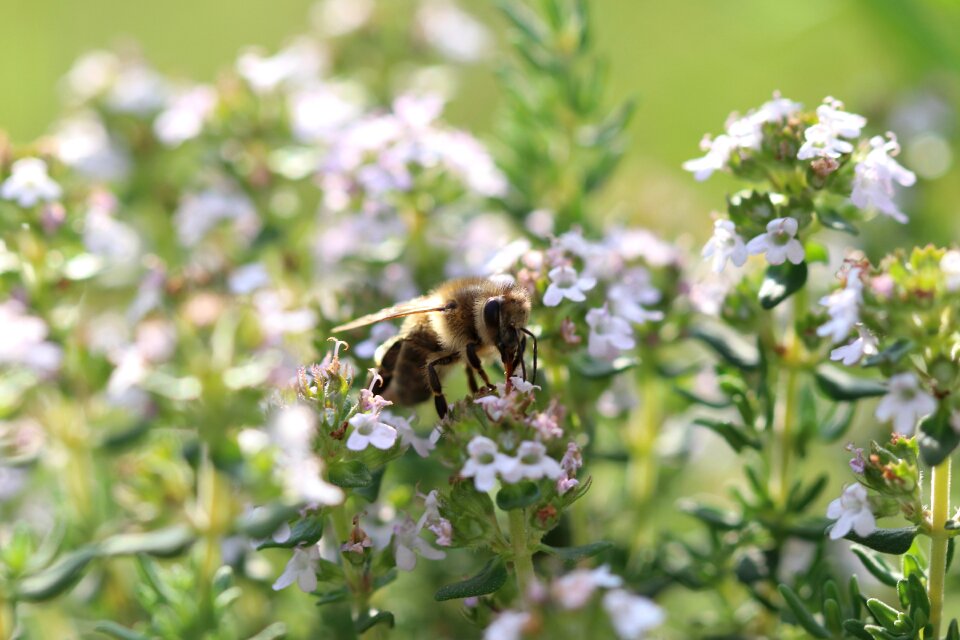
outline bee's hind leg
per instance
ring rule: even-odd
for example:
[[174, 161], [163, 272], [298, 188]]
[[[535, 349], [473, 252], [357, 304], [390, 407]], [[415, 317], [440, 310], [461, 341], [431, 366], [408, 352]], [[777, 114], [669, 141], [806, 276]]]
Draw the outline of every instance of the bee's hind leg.
[[428, 362], [427, 367], [427, 373], [428, 383], [434, 396], [435, 406], [439, 417], [443, 420], [448, 410], [448, 406], [444, 395], [443, 394], [439, 376], [436, 369], [437, 366], [444, 366], [455, 363], [459, 358], [459, 353], [454, 353], [434, 359]]
[[471, 393], [475, 395], [479, 389], [476, 378], [473, 368], [468, 365], [465, 368], [467, 376], [468, 387], [469, 387]]
[[[471, 343], [466, 346], [466, 355], [469, 368], [470, 368], [479, 373], [487, 388], [491, 390], [495, 388], [491, 382], [485, 370], [483, 369], [482, 364], [476, 352], [476, 344]], [[476, 388], [472, 390], [476, 393]]]

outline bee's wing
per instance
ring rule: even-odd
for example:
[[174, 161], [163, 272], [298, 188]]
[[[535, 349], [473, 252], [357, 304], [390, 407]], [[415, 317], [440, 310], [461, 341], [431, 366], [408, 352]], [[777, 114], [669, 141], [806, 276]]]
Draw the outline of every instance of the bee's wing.
[[336, 333], [353, 330], [368, 325], [383, 321], [412, 315], [450, 310], [452, 303], [445, 303], [442, 299], [432, 296], [426, 296], [401, 303], [361, 317], [342, 325], [333, 328], [332, 332]]

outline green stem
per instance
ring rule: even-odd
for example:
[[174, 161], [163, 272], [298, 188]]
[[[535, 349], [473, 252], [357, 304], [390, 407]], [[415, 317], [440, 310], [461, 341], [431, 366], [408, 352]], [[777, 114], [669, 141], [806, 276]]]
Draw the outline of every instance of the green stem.
[[930, 623], [933, 628], [933, 639], [939, 638], [944, 596], [944, 586], [946, 570], [946, 562], [949, 534], [945, 526], [948, 519], [951, 466], [951, 460], [948, 456], [943, 462], [933, 468], [931, 478], [931, 538], [928, 593], [930, 604]]
[[513, 549], [513, 562], [516, 575], [518, 590], [522, 601], [526, 601], [530, 582], [535, 578], [531, 552], [528, 545], [527, 518], [525, 509], [513, 509], [508, 512], [510, 536]]
[[13, 633], [16, 625], [15, 605], [13, 601], [9, 601], [0, 593], [0, 637], [5, 638], [13, 637]]
[[802, 288], [795, 293], [793, 301], [791, 320], [784, 337], [781, 365], [782, 385], [778, 392], [775, 417], [775, 424], [779, 425], [779, 476], [777, 486], [781, 505], [786, 509], [790, 487], [790, 468], [795, 436], [794, 432], [799, 408], [798, 386], [798, 370], [802, 364], [803, 356], [803, 347], [796, 330], [796, 324], [806, 311], [807, 305], [806, 289]]

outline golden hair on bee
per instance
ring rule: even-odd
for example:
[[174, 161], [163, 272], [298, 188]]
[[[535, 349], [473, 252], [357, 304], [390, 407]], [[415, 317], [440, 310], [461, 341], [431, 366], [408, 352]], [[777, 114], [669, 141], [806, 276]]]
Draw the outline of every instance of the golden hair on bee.
[[374, 392], [398, 404], [410, 405], [426, 401], [432, 394], [439, 417], [443, 418], [447, 412], [447, 403], [441, 387], [441, 378], [452, 365], [464, 362], [471, 393], [479, 390], [476, 378], [477, 373], [488, 388], [493, 386], [482, 364], [483, 358], [498, 354], [506, 374], [508, 389], [515, 370], [520, 367], [522, 377], [526, 379], [525, 351], [528, 337], [533, 341], [533, 365], [531, 381], [535, 381], [537, 368], [537, 344], [535, 335], [527, 329], [531, 308], [530, 296], [527, 290], [508, 277], [474, 278], [450, 280], [427, 295], [389, 307], [334, 328], [334, 333], [348, 331], [388, 319], [405, 318], [398, 335], [384, 343], [377, 351], [377, 368], [382, 380], [374, 386]]

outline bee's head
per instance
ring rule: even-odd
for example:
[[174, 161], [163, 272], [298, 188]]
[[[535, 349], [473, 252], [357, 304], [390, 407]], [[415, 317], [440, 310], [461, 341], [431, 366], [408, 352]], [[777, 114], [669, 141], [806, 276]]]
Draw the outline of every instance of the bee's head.
[[524, 348], [526, 344], [524, 335], [530, 312], [530, 302], [528, 296], [511, 291], [502, 295], [489, 298], [485, 301], [482, 311], [483, 324], [500, 355], [508, 381], [518, 366], [522, 366]]

